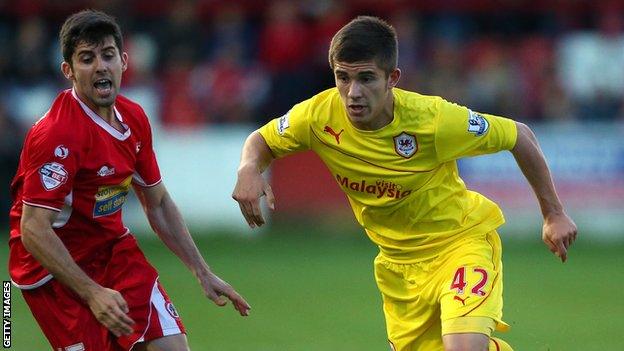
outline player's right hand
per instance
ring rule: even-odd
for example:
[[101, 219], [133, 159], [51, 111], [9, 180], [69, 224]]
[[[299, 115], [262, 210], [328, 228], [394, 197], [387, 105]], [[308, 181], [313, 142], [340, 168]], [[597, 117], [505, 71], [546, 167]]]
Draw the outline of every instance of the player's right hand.
[[251, 308], [247, 301], [234, 290], [232, 286], [210, 271], [197, 277], [207, 297], [211, 299], [217, 306], [225, 306], [227, 302], [224, 297], [230, 300], [235, 308], [241, 316], [248, 316]]
[[568, 215], [562, 212], [560, 213], [552, 214], [545, 217], [544, 222], [542, 236], [544, 243], [548, 246], [550, 251], [560, 258], [563, 263], [567, 260], [567, 253], [568, 249], [576, 239], [577, 235], [577, 229], [576, 225]]
[[129, 310], [127, 303], [119, 292], [115, 290], [99, 286], [93, 290], [86, 301], [97, 320], [102, 324], [116, 336], [128, 335], [133, 332], [133, 326], [135, 323], [127, 314]]
[[275, 206], [275, 199], [271, 187], [268, 183], [256, 169], [249, 167], [239, 169], [237, 182], [232, 194], [232, 198], [238, 202], [242, 214], [250, 227], [252, 228], [263, 225], [265, 221], [260, 208], [260, 197], [266, 195], [266, 200], [270, 209], [274, 210]]

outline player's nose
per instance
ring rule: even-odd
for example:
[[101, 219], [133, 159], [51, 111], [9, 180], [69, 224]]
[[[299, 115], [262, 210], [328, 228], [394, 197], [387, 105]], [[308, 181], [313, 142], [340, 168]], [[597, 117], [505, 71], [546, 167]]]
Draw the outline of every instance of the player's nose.
[[94, 58], [95, 62], [95, 67], [97, 72], [106, 72], [108, 71], [108, 67], [107, 63], [102, 57], [98, 56], [97, 56]]
[[362, 95], [362, 88], [360, 84], [355, 81], [350, 84], [348, 91], [348, 97], [352, 99], [356, 99], [361, 97]]

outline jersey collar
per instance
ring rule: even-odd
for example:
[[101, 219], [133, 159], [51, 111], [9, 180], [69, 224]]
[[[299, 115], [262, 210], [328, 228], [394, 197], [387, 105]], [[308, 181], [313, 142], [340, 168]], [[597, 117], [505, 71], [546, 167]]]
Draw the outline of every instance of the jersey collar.
[[81, 101], [74, 89], [71, 89], [72, 95], [80, 105], [83, 110], [90, 118], [95, 123], [106, 131], [112, 136], [121, 141], [125, 140], [131, 135], [131, 131], [129, 127], [124, 123], [121, 115], [114, 105], [113, 107], [116, 117], [125, 129], [124, 134], [114, 128], [106, 122], [98, 115], [88, 107], [85, 103]]

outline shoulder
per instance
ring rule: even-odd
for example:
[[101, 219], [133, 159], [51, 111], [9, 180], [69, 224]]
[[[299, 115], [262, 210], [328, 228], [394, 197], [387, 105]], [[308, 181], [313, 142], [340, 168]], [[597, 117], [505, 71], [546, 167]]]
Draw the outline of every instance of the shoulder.
[[332, 106], [335, 102], [336, 98], [339, 98], [337, 90], [335, 89], [329, 89], [319, 93], [307, 99], [296, 104], [282, 117], [287, 116], [301, 121], [306, 120], [310, 122], [316, 120], [321, 116], [325, 116], [331, 114]]
[[29, 135], [31, 142], [40, 143], [53, 143], [62, 141], [67, 143], [79, 140], [83, 134], [80, 129], [84, 124], [82, 120], [85, 116], [81, 115], [82, 111], [78, 103], [72, 95], [71, 88], [60, 93], [53, 102], [49, 110], [37, 121], [32, 125]]
[[331, 103], [336, 100], [340, 99], [339, 93], [337, 88], [333, 87], [320, 92], [313, 96], [310, 100], [312, 100], [315, 105], [322, 105], [327, 103]]
[[342, 105], [338, 91], [336, 88], [331, 88], [317, 94], [306, 100], [296, 105], [293, 109], [296, 109], [301, 112], [305, 113], [307, 118], [312, 122], [331, 118], [331, 116], [341, 112], [342, 108]]
[[134, 118], [143, 118], [147, 119], [147, 116], [143, 108], [136, 102], [123, 95], [119, 94], [116, 99], [115, 103], [115, 107], [121, 112], [125, 112], [130, 116]]
[[449, 103], [439, 96], [425, 95], [405, 90], [395, 88], [393, 89], [398, 109], [402, 112], [415, 113], [419, 115], [425, 115], [435, 117], [438, 113], [443, 103]]
[[133, 127], [149, 128], [150, 124], [149, 119], [143, 108], [142, 108], [140, 104], [120, 94], [118, 95], [115, 103], [115, 107], [121, 115], [125, 123]]

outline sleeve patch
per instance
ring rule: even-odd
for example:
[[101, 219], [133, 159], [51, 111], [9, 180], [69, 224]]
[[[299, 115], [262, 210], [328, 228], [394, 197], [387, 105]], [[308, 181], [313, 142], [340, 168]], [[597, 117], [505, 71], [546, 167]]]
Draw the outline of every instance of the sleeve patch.
[[489, 122], [480, 114], [469, 109], [468, 129], [466, 130], [471, 133], [475, 134], [475, 136], [481, 136], [488, 132], [489, 126]]
[[63, 165], [55, 162], [45, 164], [39, 169], [40, 179], [46, 191], [50, 191], [55, 189], [66, 183], [68, 178], [68, 174]]
[[69, 149], [63, 145], [61, 144], [56, 147], [54, 153], [55, 157], [57, 157], [61, 159], [64, 159], [68, 157], [69, 153]]
[[290, 111], [288, 111], [285, 115], [279, 118], [277, 124], [277, 130], [280, 135], [283, 135], [286, 129], [289, 128], [289, 117]]

